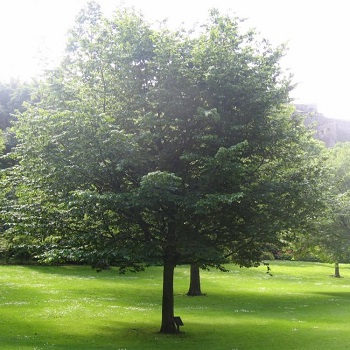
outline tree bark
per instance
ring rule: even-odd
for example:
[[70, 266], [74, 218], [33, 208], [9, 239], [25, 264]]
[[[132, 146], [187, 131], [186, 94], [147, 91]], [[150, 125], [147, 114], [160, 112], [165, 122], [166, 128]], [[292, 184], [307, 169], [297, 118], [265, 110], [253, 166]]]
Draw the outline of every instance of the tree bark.
[[175, 228], [174, 224], [169, 224], [168, 231], [167, 241], [167, 245], [164, 251], [163, 276], [163, 286], [162, 309], [162, 319], [161, 324], [160, 333], [167, 334], [174, 334], [178, 332], [174, 319], [174, 271], [176, 264], [176, 237]]
[[174, 320], [174, 295], [173, 282], [175, 265], [171, 262], [165, 259], [164, 263], [163, 272], [163, 286], [162, 309], [162, 322], [161, 324], [160, 333], [171, 334], [177, 333], [177, 329]]
[[202, 296], [200, 280], [200, 271], [199, 264], [197, 263], [192, 263], [190, 269], [190, 283], [189, 290], [187, 294], [189, 296]]
[[338, 262], [335, 262], [335, 270], [334, 277], [338, 278], [342, 277], [340, 276], [340, 272], [339, 263]]

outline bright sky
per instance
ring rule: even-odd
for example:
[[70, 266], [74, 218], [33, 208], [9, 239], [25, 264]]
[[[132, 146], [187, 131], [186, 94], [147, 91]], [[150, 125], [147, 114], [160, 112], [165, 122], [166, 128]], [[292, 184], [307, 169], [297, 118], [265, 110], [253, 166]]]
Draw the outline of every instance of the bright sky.
[[[170, 26], [178, 26], [183, 22], [189, 25], [196, 22], [201, 22], [207, 17], [208, 9], [215, 7], [225, 13], [230, 9], [239, 17], [247, 18], [247, 25], [255, 28], [275, 45], [288, 42], [289, 50], [282, 63], [294, 74], [294, 82], [298, 84], [292, 95], [297, 103], [315, 104], [320, 112], [328, 117], [335, 118], [350, 119], [350, 110], [348, 106], [350, 77], [350, 25], [347, 0], [199, 0], [124, 0], [124, 5], [133, 6], [142, 11], [147, 19], [154, 21], [168, 18]], [[16, 76], [24, 81], [40, 73], [46, 67], [57, 61], [64, 49], [67, 29], [74, 24], [77, 13], [88, 0], [0, 0], [0, 82]], [[117, 0], [99, 0], [105, 13], [110, 14], [121, 2]]]

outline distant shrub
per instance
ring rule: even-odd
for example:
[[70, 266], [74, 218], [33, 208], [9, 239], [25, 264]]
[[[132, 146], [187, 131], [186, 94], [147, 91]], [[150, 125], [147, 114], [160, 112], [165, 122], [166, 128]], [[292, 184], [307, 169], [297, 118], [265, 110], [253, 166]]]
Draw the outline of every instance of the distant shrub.
[[36, 250], [37, 252], [38, 247], [33, 245], [20, 244], [18, 245], [12, 245], [8, 246], [6, 250], [3, 253], [3, 257], [6, 263], [9, 264], [30, 264], [35, 263], [35, 259], [34, 257]]
[[293, 260], [294, 254], [293, 250], [289, 249], [285, 249], [281, 250], [279, 250], [273, 254], [276, 260]]
[[261, 260], [274, 260], [275, 258], [274, 254], [271, 252], [266, 251], [268, 252], [263, 252], [261, 256]]
[[308, 253], [300, 255], [294, 255], [296, 256], [292, 259], [297, 261], [312, 262], [323, 262], [323, 261], [320, 257], [316, 255], [311, 253], [312, 252], [308, 252]]

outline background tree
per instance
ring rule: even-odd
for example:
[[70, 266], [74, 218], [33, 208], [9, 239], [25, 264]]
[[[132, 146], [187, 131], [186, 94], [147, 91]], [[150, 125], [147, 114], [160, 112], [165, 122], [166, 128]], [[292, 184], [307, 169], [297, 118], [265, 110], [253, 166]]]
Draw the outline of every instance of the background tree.
[[[0, 82], [0, 130], [2, 130], [2, 134], [4, 139], [4, 149], [1, 151], [6, 154], [15, 146], [15, 141], [13, 135], [10, 130], [12, 123], [16, 118], [16, 111], [23, 112], [24, 108], [23, 103], [29, 101], [31, 93], [33, 87], [29, 84], [18, 81], [13, 79], [9, 82]], [[0, 159], [0, 167], [5, 168], [11, 165], [4, 159]]]
[[330, 190], [328, 194], [328, 210], [320, 223], [319, 234], [317, 235], [315, 244], [321, 247], [320, 255], [325, 259], [330, 260], [335, 263], [335, 271], [334, 276], [340, 278], [340, 273], [339, 262], [350, 262], [350, 174], [349, 170], [350, 154], [350, 143], [337, 143], [334, 147], [327, 150], [327, 157], [326, 163], [330, 170], [331, 182]]
[[[12, 123], [15, 119], [16, 111], [24, 111], [23, 103], [29, 100], [32, 89], [29, 84], [12, 79], [8, 82], [0, 82], [0, 155], [8, 154], [15, 145], [15, 139], [13, 134], [10, 129]], [[2, 237], [0, 237], [0, 253], [7, 256], [9, 252], [8, 242]], [[0, 168], [3, 169], [13, 166], [13, 161], [4, 157], [0, 157]], [[4, 230], [1, 227], [1, 232]]]
[[94, 265], [110, 263], [139, 270], [148, 265], [162, 265], [164, 270], [161, 333], [175, 333], [173, 283], [175, 265], [186, 263], [220, 267], [227, 257], [243, 266], [251, 266], [259, 263], [267, 244], [280, 242], [281, 236], [287, 237], [293, 228], [306, 228], [322, 203], [320, 198], [318, 149], [304, 129], [301, 122], [286, 105], [289, 101], [290, 80], [284, 76], [279, 64], [284, 48], [274, 48], [265, 40], [260, 40], [254, 32], [239, 33], [239, 20], [213, 11], [202, 31], [195, 36], [183, 31], [172, 32], [166, 28], [152, 29], [139, 14], [128, 10], [118, 10], [112, 19], [103, 18], [98, 4], [90, 3], [81, 12], [71, 32], [65, 59], [37, 91], [40, 101], [27, 106], [27, 111], [19, 115], [15, 129], [19, 143], [12, 155], [19, 163], [9, 172], [7, 220], [12, 238], [22, 234], [39, 238], [46, 244], [40, 258], [52, 261], [61, 257], [88, 262]]
[[15, 111], [17, 110], [21, 112], [24, 111], [23, 101], [24, 102], [29, 100], [32, 89], [30, 85], [16, 80], [12, 80], [9, 82], [0, 82], [0, 129], [5, 130], [10, 127], [13, 120], [15, 120]]

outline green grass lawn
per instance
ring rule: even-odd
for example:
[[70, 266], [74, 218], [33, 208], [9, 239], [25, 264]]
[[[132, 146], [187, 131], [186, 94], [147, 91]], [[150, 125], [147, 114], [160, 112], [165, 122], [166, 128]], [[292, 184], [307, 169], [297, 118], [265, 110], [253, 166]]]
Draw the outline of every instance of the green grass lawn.
[[175, 285], [175, 311], [184, 321], [183, 334], [172, 336], [159, 334], [161, 308], [162, 268], [152, 268], [137, 274], [119, 275], [115, 269], [98, 273], [88, 267], [0, 266], [0, 349], [36, 349], [53, 349], [76, 350], [100, 349], [131, 350], [136, 349], [241, 350], [279, 349], [318, 350], [350, 349], [350, 265], [342, 265], [341, 272], [344, 278], [338, 279], [332, 278], [333, 268], [328, 264], [292, 262], [271, 262], [273, 277], [265, 274], [266, 268], [241, 269], [236, 266], [228, 266], [230, 272], [224, 273], [214, 270], [202, 272], [202, 291], [208, 295], [201, 297], [186, 297], [189, 280], [189, 267], [176, 268]]

